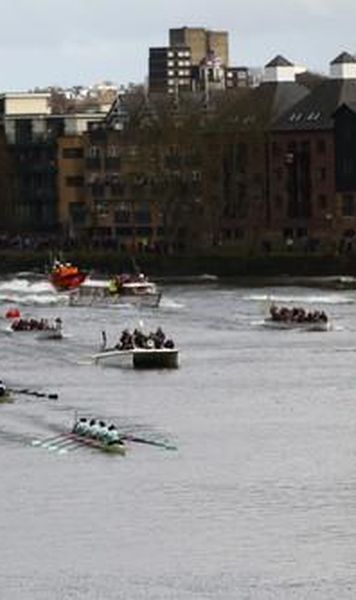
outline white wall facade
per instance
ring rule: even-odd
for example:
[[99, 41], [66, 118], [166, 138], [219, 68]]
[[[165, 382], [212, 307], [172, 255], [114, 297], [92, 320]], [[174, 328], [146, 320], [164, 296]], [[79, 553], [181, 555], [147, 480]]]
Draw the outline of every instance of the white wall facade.
[[331, 78], [336, 79], [356, 79], [356, 63], [335, 63], [330, 65], [330, 74]]
[[295, 81], [295, 68], [293, 64], [289, 66], [281, 66], [265, 67], [263, 82], [291, 82]]

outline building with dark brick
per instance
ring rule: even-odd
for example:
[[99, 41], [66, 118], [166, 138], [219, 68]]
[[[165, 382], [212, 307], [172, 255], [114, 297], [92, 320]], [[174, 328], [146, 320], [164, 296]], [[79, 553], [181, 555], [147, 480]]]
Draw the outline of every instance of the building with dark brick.
[[352, 133], [354, 129], [353, 111], [356, 100], [356, 60], [345, 51], [330, 63], [330, 77], [319, 84], [304, 98], [295, 104], [274, 121], [271, 131], [268, 149], [268, 168], [270, 213], [268, 224], [268, 236], [273, 246], [280, 248], [286, 245], [292, 250], [338, 250], [350, 246], [350, 239], [355, 231], [356, 219], [354, 162], [353, 153], [355, 148]]
[[281, 57], [277, 57], [265, 66], [263, 82], [256, 88], [250, 89], [237, 96], [235, 104], [228, 105], [228, 111], [220, 116], [220, 123], [215, 123], [215, 131], [210, 134], [206, 149], [210, 156], [207, 161], [210, 166], [204, 174], [206, 195], [204, 202], [205, 206], [214, 207], [214, 232], [212, 237], [214, 245], [231, 252], [259, 252], [265, 240], [265, 233], [268, 229], [270, 217], [269, 194], [268, 141], [269, 129], [274, 120], [309, 94], [309, 90], [295, 81], [295, 72], [292, 64]]

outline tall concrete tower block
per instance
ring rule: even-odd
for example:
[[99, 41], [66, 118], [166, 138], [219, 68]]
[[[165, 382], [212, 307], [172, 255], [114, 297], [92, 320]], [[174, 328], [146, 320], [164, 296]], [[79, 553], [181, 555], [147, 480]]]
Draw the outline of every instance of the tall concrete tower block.
[[169, 45], [173, 47], [178, 47], [180, 46], [189, 47], [191, 51], [191, 64], [197, 67], [205, 57], [209, 51], [214, 51], [215, 55], [220, 57], [223, 66], [228, 66], [228, 33], [225, 31], [210, 31], [203, 28], [194, 28], [184, 27], [176, 29], [169, 29]]

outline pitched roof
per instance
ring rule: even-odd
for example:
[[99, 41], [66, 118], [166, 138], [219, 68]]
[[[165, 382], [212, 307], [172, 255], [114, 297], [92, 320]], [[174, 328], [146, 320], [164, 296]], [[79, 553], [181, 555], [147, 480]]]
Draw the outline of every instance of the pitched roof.
[[293, 66], [293, 63], [292, 63], [286, 59], [281, 55], [276, 55], [271, 61], [265, 65], [265, 68], [271, 67], [286, 66]]
[[263, 128], [270, 127], [271, 123], [278, 117], [308, 94], [309, 90], [305, 87], [295, 82], [263, 82], [256, 88], [250, 89], [240, 100], [236, 108], [234, 121], [238, 128], [248, 129], [250, 126]]
[[337, 56], [334, 60], [332, 60], [330, 64], [340, 64], [345, 63], [347, 64], [352, 63], [356, 63], [356, 59], [350, 54], [347, 52], [343, 52]]
[[273, 130], [325, 130], [332, 129], [334, 124], [333, 119], [333, 115], [339, 106], [344, 103], [352, 103], [356, 101], [356, 79], [327, 79], [318, 86], [307, 96], [293, 106], [284, 114], [273, 123]]

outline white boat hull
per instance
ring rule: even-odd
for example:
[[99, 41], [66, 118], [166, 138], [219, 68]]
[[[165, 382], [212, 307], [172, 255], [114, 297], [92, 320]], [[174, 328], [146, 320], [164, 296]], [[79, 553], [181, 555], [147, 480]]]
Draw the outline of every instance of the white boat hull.
[[100, 364], [108, 366], [122, 366], [130, 364], [137, 369], [162, 368], [178, 368], [179, 364], [179, 353], [177, 349], [166, 348], [158, 349], [145, 349], [138, 348], [131, 350], [107, 350], [96, 354], [92, 357], [96, 364]]
[[154, 308], [158, 306], [160, 302], [162, 294], [156, 290], [154, 284], [151, 284], [150, 289], [131, 286], [126, 289], [121, 293], [110, 293], [107, 283], [96, 284], [89, 282], [85, 283], [77, 289], [69, 293], [69, 306], [92, 306], [100, 308], [107, 308], [115, 306], [122, 306], [126, 304], [132, 304], [143, 307]]

